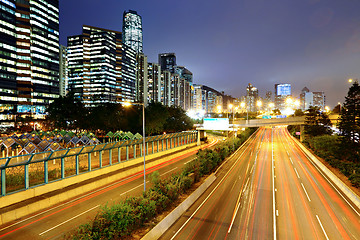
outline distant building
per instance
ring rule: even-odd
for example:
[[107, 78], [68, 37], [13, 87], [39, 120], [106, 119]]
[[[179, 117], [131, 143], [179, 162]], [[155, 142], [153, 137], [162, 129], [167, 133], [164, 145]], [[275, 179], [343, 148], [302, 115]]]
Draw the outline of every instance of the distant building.
[[60, 88], [59, 90], [60, 96], [65, 96], [67, 93], [67, 89], [68, 79], [67, 74], [68, 76], [68, 68], [67, 63], [68, 65], [67, 54], [67, 47], [62, 45], [60, 45], [59, 64], [59, 84]]
[[285, 105], [286, 98], [291, 97], [291, 84], [285, 83], [281, 83], [283, 84], [275, 84], [275, 108], [281, 110], [279, 111], [285, 110], [286, 106]]
[[257, 110], [256, 102], [258, 101], [259, 96], [258, 89], [255, 87], [250, 83], [249, 83], [246, 89], [247, 90], [246, 101], [246, 107], [249, 112], [256, 112]]
[[325, 108], [325, 96], [324, 92], [310, 92], [310, 90], [306, 87], [304, 87], [300, 95], [300, 105], [302, 110], [304, 111], [308, 110], [311, 106], [314, 106], [319, 107], [319, 108], [322, 112]]
[[149, 103], [152, 102], [162, 102], [161, 79], [161, 68], [159, 64], [155, 63], [148, 63], [148, 87], [148, 91], [147, 98]]
[[30, 116], [36, 118], [45, 118], [45, 109], [54, 99], [59, 97], [59, 0], [33, 0], [29, 1], [1, 0], [0, 5], [1, 21], [0, 44], [0, 127], [4, 127], [15, 126], [15, 118], [18, 116]]
[[221, 112], [224, 112], [223, 105], [223, 94], [214, 89], [204, 85], [193, 84], [192, 91], [192, 108], [195, 112], [199, 113], [201, 112], [209, 114], [212, 113], [217, 113], [218, 111], [218, 106], [221, 106]]
[[142, 23], [142, 19], [140, 15], [138, 15], [136, 11], [130, 10], [128, 11], [124, 11], [123, 16], [122, 38], [124, 44], [125, 44], [135, 51], [137, 53], [142, 53], [143, 51], [143, 36]]
[[176, 62], [176, 57], [175, 53], [162, 53], [158, 55], [158, 60], [162, 71], [167, 70], [174, 74], [175, 70]]
[[137, 77], [136, 84], [136, 102], [140, 102], [145, 104], [146, 106], [148, 103], [148, 93], [149, 95], [148, 89], [149, 85], [148, 80], [148, 67], [147, 56], [146, 56], [142, 53], [138, 53], [137, 56], [137, 68], [136, 73]]

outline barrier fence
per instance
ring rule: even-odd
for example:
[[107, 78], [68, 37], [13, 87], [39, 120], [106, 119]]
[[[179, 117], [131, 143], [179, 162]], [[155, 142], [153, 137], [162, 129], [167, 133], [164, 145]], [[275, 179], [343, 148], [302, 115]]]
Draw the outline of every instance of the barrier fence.
[[[36, 153], [0, 158], [1, 182], [1, 196], [16, 192], [25, 190], [30, 188], [77, 175], [137, 158], [143, 156], [142, 145], [142, 138], [138, 139], [127, 140], [91, 145]], [[188, 144], [193, 143], [197, 141], [197, 131], [184, 132], [145, 137], [145, 151], [146, 155], [152, 154]]]

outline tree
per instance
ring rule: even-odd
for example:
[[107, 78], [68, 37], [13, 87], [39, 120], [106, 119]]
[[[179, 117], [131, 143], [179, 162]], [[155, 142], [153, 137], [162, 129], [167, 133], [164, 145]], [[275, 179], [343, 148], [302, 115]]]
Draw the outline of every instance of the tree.
[[60, 97], [56, 99], [51, 103], [47, 109], [48, 115], [47, 119], [53, 123], [53, 127], [57, 128], [68, 129], [73, 129], [82, 128], [82, 123], [83, 125], [86, 118], [87, 112], [85, 108], [80, 99], [74, 97], [74, 93], [70, 92], [64, 97]]
[[191, 119], [187, 116], [185, 111], [180, 107], [176, 106], [170, 106], [172, 107], [168, 107], [169, 115], [169, 116], [164, 126], [166, 132], [175, 132], [187, 130], [191, 129], [193, 124], [192, 125]]
[[345, 102], [341, 110], [340, 117], [339, 127], [342, 145], [347, 148], [352, 152], [353, 160], [359, 160], [360, 139], [360, 87], [358, 81], [355, 81], [349, 89], [348, 94], [345, 98]]
[[316, 136], [328, 134], [328, 135], [332, 134], [332, 131], [330, 127], [331, 126], [331, 122], [328, 116], [324, 112], [320, 112], [320, 111], [319, 107], [315, 107], [311, 106], [308, 110], [306, 115], [305, 122], [305, 133], [308, 135], [312, 136]]
[[296, 109], [294, 113], [294, 116], [304, 116], [305, 115], [304, 112], [300, 109]]
[[145, 110], [146, 114], [145, 113], [146, 117], [145, 119], [146, 123], [146, 131], [147, 135], [161, 134], [164, 129], [164, 126], [169, 116], [169, 112], [167, 108], [161, 103], [157, 102], [153, 102], [148, 105]]

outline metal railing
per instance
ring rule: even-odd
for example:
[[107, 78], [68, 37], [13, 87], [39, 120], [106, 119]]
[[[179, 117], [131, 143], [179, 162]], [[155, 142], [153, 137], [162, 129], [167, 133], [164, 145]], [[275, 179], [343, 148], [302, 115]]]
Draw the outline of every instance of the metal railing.
[[[77, 147], [37, 153], [0, 158], [1, 182], [1, 196], [24, 190], [51, 182], [74, 176], [91, 171], [116, 164], [143, 156], [142, 145], [142, 139], [127, 140]], [[197, 131], [184, 132], [147, 137], [145, 140], [146, 144], [145, 154], [148, 155], [192, 143], [197, 141]]]

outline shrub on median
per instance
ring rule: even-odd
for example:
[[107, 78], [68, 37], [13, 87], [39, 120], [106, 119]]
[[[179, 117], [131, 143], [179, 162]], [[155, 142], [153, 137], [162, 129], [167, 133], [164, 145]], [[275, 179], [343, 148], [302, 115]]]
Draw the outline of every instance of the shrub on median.
[[165, 179], [160, 179], [158, 172], [154, 172], [150, 177], [153, 187], [148, 190], [139, 197], [132, 197], [111, 206], [104, 206], [102, 209], [91, 223], [81, 226], [73, 236], [69, 237], [73, 239], [120, 239], [130, 235], [134, 231], [139, 228], [152, 219], [158, 214], [167, 209], [173, 201], [177, 200], [179, 196], [187, 191], [191, 187], [193, 183], [199, 180], [201, 176], [205, 175], [217, 168], [224, 159], [232, 153], [232, 148], [237, 149], [255, 130], [244, 132], [239, 138], [221, 143], [213, 150], [200, 150], [197, 155], [196, 159], [186, 165], [182, 172], [175, 174]]

